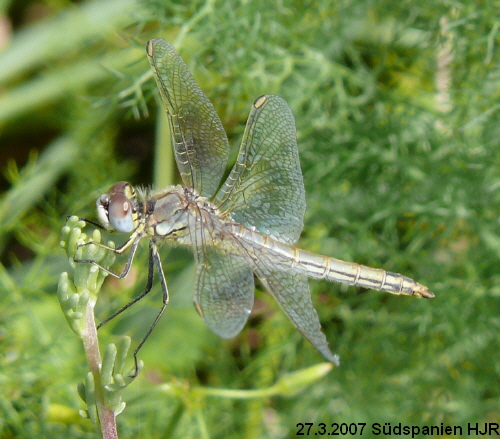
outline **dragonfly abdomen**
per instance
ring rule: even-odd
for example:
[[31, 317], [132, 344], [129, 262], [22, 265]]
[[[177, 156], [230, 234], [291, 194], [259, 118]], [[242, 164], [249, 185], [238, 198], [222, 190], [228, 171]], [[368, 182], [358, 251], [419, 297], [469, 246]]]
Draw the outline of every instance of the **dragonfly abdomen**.
[[284, 271], [299, 272], [313, 278], [322, 279], [359, 286], [371, 289], [380, 290], [399, 295], [413, 295], [419, 297], [433, 298], [434, 294], [428, 291], [428, 288], [403, 275], [386, 271], [382, 269], [373, 268], [309, 252], [276, 240], [270, 237], [254, 231], [237, 224], [232, 224], [232, 233], [243, 238], [256, 249], [260, 247], [260, 251], [255, 254], [263, 253], [267, 259], [272, 260], [275, 267]]
[[316, 254], [302, 250], [300, 250], [294, 254], [294, 265], [304, 267], [309, 276], [321, 279], [326, 279], [331, 281], [360, 286], [366, 288], [380, 290], [399, 295], [412, 295], [429, 298], [434, 297], [433, 293], [429, 292], [428, 288], [418, 283], [412, 279], [397, 273], [389, 272], [382, 269], [373, 268], [351, 262], [347, 262], [326, 256]]

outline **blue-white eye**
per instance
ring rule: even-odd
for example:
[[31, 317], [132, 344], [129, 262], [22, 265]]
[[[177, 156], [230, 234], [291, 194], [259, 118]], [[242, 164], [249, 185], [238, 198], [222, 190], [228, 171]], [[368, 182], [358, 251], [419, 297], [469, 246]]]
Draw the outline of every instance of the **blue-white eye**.
[[127, 233], [133, 231], [134, 225], [132, 207], [130, 200], [122, 193], [116, 193], [110, 198], [107, 213], [111, 227], [117, 231]]

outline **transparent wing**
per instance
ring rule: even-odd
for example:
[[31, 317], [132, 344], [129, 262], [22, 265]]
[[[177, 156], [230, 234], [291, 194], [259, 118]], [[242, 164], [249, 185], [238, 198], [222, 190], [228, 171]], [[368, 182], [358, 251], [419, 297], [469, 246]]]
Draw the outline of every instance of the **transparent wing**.
[[277, 96], [265, 95], [255, 101], [248, 119], [238, 158], [229, 176], [217, 194], [214, 201], [221, 211], [229, 213], [233, 220], [283, 242], [291, 244], [297, 241], [302, 231], [305, 211], [305, 194], [297, 147], [295, 122], [291, 110], [283, 99]]
[[240, 254], [252, 264], [254, 272], [265, 288], [275, 299], [296, 327], [316, 348], [326, 359], [338, 365], [339, 358], [330, 351], [327, 340], [321, 328], [318, 315], [313, 306], [307, 276], [300, 273], [294, 272], [288, 257], [275, 252], [271, 249], [265, 248], [249, 240], [240, 237], [235, 239]]
[[254, 279], [252, 269], [242, 257], [228, 255], [213, 248], [200, 246], [197, 259], [196, 288], [194, 300], [195, 307], [210, 329], [223, 338], [231, 338], [237, 335], [244, 326], [253, 307], [254, 297]]
[[174, 145], [176, 161], [184, 184], [194, 188], [202, 196], [211, 197], [218, 188], [227, 163], [229, 148], [227, 137], [220, 120], [213, 106], [194, 79], [183, 60], [172, 45], [161, 39], [152, 39], [147, 44], [147, 55], [156, 79], [169, 121]]
[[330, 351], [327, 340], [321, 328], [318, 315], [312, 304], [308, 281], [306, 276], [301, 274], [276, 271], [265, 268], [261, 265], [256, 269], [256, 273], [264, 287], [277, 301], [296, 327], [316, 348], [327, 360], [339, 366], [339, 358]]

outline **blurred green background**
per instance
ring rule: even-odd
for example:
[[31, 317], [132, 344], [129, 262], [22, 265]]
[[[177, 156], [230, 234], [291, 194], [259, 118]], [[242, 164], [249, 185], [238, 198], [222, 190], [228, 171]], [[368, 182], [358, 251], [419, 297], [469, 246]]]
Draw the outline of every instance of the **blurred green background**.
[[[286, 374], [324, 361], [268, 296], [260, 291], [249, 324], [235, 340], [223, 341], [209, 331], [192, 308], [193, 270], [189, 253], [162, 248], [172, 305], [140, 354], [146, 368], [124, 395], [128, 407], [118, 418], [120, 437], [294, 438], [299, 422], [438, 425], [499, 422], [500, 416], [500, 263], [499, 83], [500, 2], [326, 0], [301, 2], [256, 0], [158, 1], [109, 0], [95, 1], [40, 0], [4, 1], [0, 1], [0, 364], [0, 438], [96, 437], [91, 423], [77, 414], [84, 406], [75, 389], [87, 371], [82, 346], [67, 325], [56, 298], [58, 276], [69, 267], [58, 240], [67, 214], [95, 219], [94, 200], [117, 180], [158, 187], [179, 182], [166, 140], [164, 115], [159, 108], [144, 49], [148, 38], [161, 37], [175, 44], [219, 114], [236, 153], [252, 101], [267, 92], [284, 96], [295, 114], [308, 206], [301, 248], [402, 273], [428, 286], [437, 296], [431, 302], [320, 282], [311, 282], [314, 301], [333, 351], [341, 355], [341, 366], [292, 397], [279, 396], [244, 401], [221, 397], [193, 398], [190, 389], [197, 386], [243, 389], [265, 389]], [[107, 279], [99, 300], [98, 311], [101, 320], [143, 290], [146, 278], [147, 248], [142, 249], [127, 280]], [[158, 285], [149, 297], [100, 331], [103, 346], [127, 333], [137, 344], [161, 304]]]

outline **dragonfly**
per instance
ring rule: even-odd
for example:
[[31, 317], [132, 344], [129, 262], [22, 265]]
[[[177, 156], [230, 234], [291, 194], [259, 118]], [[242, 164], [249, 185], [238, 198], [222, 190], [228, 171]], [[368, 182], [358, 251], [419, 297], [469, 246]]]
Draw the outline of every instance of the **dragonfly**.
[[308, 278], [323, 279], [403, 295], [430, 298], [435, 296], [427, 287], [403, 275], [305, 251], [294, 246], [302, 233], [306, 205], [303, 178], [300, 166], [294, 117], [285, 100], [275, 95], [263, 95], [256, 99], [251, 108], [237, 159], [226, 180], [222, 182], [229, 155], [228, 138], [214, 107], [196, 82], [182, 58], [171, 44], [162, 39], [154, 38], [147, 43], [146, 50], [169, 122], [175, 158], [183, 184], [158, 190], [134, 188], [129, 182], [118, 182], [96, 200], [97, 214], [104, 229], [130, 234], [124, 245], [111, 250], [118, 254], [130, 253], [121, 273], [115, 273], [90, 260], [78, 261], [91, 263], [119, 278], [127, 277], [139, 243], [145, 238], [149, 239], [149, 274], [144, 292], [102, 322], [101, 326], [144, 297], [151, 290], [155, 270], [161, 284], [163, 304], [151, 327], [134, 352], [136, 375], [138, 370], [137, 353], [160, 319], [168, 304], [169, 294], [158, 248], [158, 243], [165, 242], [190, 248], [194, 255], [196, 270], [194, 285], [194, 306], [209, 328], [223, 338], [234, 338], [246, 324], [254, 303], [255, 277], [259, 280], [264, 289], [271, 294], [295, 326], [329, 362], [339, 365], [339, 357], [331, 351], [312, 302]]

